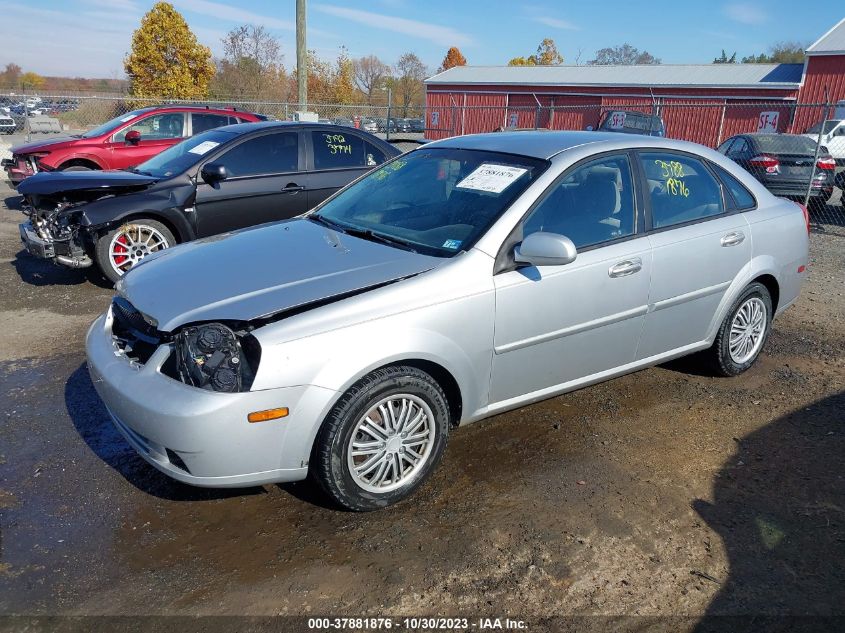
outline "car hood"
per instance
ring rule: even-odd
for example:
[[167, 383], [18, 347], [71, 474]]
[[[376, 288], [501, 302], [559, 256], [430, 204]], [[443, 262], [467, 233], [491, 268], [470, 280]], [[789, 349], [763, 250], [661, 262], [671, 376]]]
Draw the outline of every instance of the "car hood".
[[11, 147], [12, 153], [16, 155], [23, 155], [41, 151], [58, 149], [71, 144], [79, 142], [79, 138], [67, 136], [59, 136], [43, 140], [35, 141]]
[[155, 182], [157, 178], [125, 171], [94, 171], [40, 172], [28, 177], [19, 184], [17, 190], [22, 195], [37, 195], [42, 196], [65, 192], [96, 191], [103, 194], [105, 189], [115, 193], [141, 189]]
[[155, 320], [160, 330], [169, 332], [187, 323], [214, 320], [253, 320], [362, 291], [430, 270], [446, 260], [411, 252], [337, 232], [309, 220], [297, 219], [269, 224], [187, 243], [155, 254], [127, 273], [116, 285], [117, 291], [145, 315]]

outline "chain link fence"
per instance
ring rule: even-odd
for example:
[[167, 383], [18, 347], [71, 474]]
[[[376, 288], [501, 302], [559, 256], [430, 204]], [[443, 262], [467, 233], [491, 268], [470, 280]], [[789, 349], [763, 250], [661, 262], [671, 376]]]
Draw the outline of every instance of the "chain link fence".
[[435, 93], [427, 95], [428, 106], [405, 105], [373, 106], [362, 104], [308, 104], [306, 109], [299, 104], [264, 101], [181, 101], [131, 98], [124, 96], [0, 95], [0, 130], [38, 138], [39, 130], [77, 134], [138, 108], [167, 104], [203, 105], [257, 113], [271, 119], [292, 120], [299, 110], [314, 112], [321, 122], [360, 128], [392, 140], [438, 139], [465, 134], [524, 129], [567, 130], [605, 130], [613, 132], [662, 136], [695, 142], [719, 150], [745, 168], [775, 194], [798, 200], [809, 208], [811, 220], [819, 229], [828, 226], [845, 226], [842, 192], [845, 182], [845, 107], [828, 104], [800, 104], [782, 101], [740, 101], [702, 97], [686, 101], [679, 99], [600, 96], [497, 95], [477, 96], [473, 100]]

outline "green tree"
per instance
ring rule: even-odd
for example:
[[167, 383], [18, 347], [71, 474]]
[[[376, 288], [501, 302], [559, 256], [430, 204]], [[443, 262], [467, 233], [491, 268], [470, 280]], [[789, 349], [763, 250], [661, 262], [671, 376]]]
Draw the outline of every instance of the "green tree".
[[534, 56], [533, 55], [528, 57], [515, 57], [509, 60], [507, 65], [512, 66], [535, 66], [536, 64]]
[[791, 41], [793, 42], [779, 42], [769, 47], [768, 52], [741, 58], [742, 63], [803, 63], [804, 59], [804, 52], [807, 46], [799, 42]]
[[587, 61], [588, 65], [641, 65], [660, 64], [661, 60], [655, 57], [646, 51], [642, 51], [627, 43], [624, 44], [600, 49], [596, 52], [596, 56], [593, 60]]
[[732, 64], [736, 63], [736, 58], [737, 54], [735, 51], [729, 58], [726, 54], [725, 48], [721, 50], [721, 55], [713, 60], [712, 64]]
[[160, 97], [182, 99], [201, 98], [207, 96], [209, 83], [215, 72], [209, 48], [198, 43], [183, 17], [172, 5], [166, 2], [157, 2], [148, 13], [143, 16], [140, 27], [133, 33], [131, 52], [124, 58], [124, 68], [131, 82], [130, 95], [137, 97]]

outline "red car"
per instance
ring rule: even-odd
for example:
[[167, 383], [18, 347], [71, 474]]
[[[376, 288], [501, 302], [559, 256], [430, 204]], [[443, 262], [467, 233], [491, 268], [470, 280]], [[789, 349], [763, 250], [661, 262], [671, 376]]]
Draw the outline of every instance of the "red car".
[[260, 121], [265, 117], [251, 113], [227, 109], [191, 106], [155, 106], [128, 112], [80, 135], [60, 137], [33, 142], [12, 148], [13, 159], [3, 159], [2, 164], [13, 186], [17, 186], [22, 180], [39, 171], [69, 171], [123, 169], [139, 164], [187, 137], [214, 128], [231, 124]]

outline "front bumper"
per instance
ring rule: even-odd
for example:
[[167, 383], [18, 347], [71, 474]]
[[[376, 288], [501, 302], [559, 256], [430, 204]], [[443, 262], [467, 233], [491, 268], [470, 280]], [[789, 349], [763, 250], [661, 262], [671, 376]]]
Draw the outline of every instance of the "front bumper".
[[35, 231], [30, 221], [19, 224], [19, 230], [22, 243], [28, 252], [33, 256], [44, 259], [52, 259], [56, 257], [56, 253], [54, 243], [42, 239]]
[[[211, 392], [186, 385], [161, 373], [161, 368], [172, 350], [168, 345], [160, 346], [144, 366], [132, 362], [117, 347], [111, 334], [111, 312], [96, 319], [89, 330], [86, 341], [89, 372], [93, 383], [117, 428], [130, 444], [148, 463], [176, 480], [203, 487], [238, 487], [304, 479], [307, 474], [311, 446], [318, 427], [337, 394], [331, 390], [307, 385], [232, 394]], [[249, 412], [287, 406], [291, 412], [287, 418], [252, 424], [246, 420]]]

